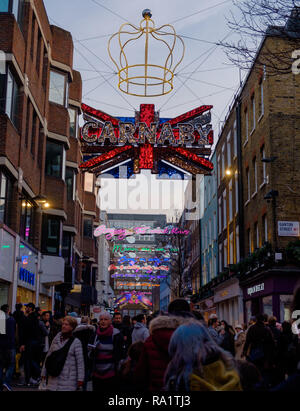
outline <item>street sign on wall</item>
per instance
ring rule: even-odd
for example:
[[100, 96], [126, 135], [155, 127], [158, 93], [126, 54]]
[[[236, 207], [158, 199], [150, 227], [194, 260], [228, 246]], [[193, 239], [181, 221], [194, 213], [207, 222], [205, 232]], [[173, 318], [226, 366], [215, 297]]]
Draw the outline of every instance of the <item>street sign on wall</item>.
[[299, 235], [299, 222], [287, 221], [279, 221], [278, 224], [278, 234], [279, 236], [298, 237]]

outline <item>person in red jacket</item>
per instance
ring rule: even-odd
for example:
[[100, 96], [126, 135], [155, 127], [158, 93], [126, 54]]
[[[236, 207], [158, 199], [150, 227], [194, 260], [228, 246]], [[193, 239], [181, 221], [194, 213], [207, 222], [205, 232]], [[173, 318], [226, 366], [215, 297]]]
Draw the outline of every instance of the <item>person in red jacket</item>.
[[144, 344], [140, 358], [134, 372], [134, 380], [138, 389], [153, 392], [162, 390], [164, 386], [164, 375], [170, 360], [168, 352], [169, 343], [173, 333], [178, 327], [190, 319], [177, 316], [159, 316], [151, 321], [149, 329], [150, 331], [150, 335]]

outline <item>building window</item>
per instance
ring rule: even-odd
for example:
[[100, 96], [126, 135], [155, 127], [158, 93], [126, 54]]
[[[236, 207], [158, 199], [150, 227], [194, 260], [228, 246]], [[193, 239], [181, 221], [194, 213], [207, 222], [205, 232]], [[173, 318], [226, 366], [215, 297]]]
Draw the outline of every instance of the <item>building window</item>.
[[50, 70], [50, 82], [49, 97], [49, 101], [61, 105], [66, 106], [66, 102], [68, 101], [68, 86], [67, 75], [52, 70], [51, 72]]
[[89, 238], [93, 238], [93, 219], [91, 218], [84, 218], [84, 237]]
[[248, 249], [250, 255], [252, 252], [252, 242], [251, 235], [251, 231], [249, 228], [247, 231], [248, 245]]
[[43, 214], [43, 218], [42, 239], [42, 251], [44, 254], [59, 255], [61, 254], [61, 239], [62, 235], [61, 230], [61, 220], [57, 217]]
[[32, 203], [28, 200], [24, 199], [21, 204], [21, 209], [20, 230], [20, 236], [26, 241], [30, 243], [32, 242], [33, 220], [33, 213], [34, 207]]
[[230, 239], [229, 256], [229, 263], [232, 264], [233, 264], [234, 252], [234, 244], [233, 233], [231, 233], [230, 235]]
[[240, 252], [239, 235], [239, 226], [237, 226], [236, 229], [236, 234], [235, 232], [236, 240], [236, 262], [237, 264], [240, 260]]
[[252, 97], [251, 96], [251, 101], [252, 117], [252, 131], [251, 131], [252, 133], [255, 128], [256, 124], [255, 117], [256, 114], [255, 109], [255, 96], [254, 93]]
[[9, 13], [13, 13], [17, 21], [19, 22], [21, 16], [22, 4], [24, 0], [0, 0], [0, 12]]
[[247, 189], [247, 201], [250, 201], [250, 175], [249, 168], [247, 168], [246, 173]]
[[231, 141], [230, 136], [231, 138], [231, 132], [230, 132], [227, 137], [227, 167], [229, 168], [231, 165]]
[[259, 111], [260, 119], [264, 114], [264, 94], [263, 81], [261, 81], [260, 86], [260, 94], [259, 107]]
[[246, 137], [245, 142], [247, 142], [249, 137], [249, 119], [248, 108], [245, 112], [245, 135]]
[[[265, 162], [262, 162], [262, 184], [265, 184], [267, 181], [266, 164]], [[263, 146], [261, 150], [261, 159], [262, 159], [266, 158], [265, 147]]]
[[12, 196], [12, 184], [10, 179], [2, 172], [0, 174], [0, 221], [5, 223], [6, 225], [10, 225], [10, 215]]
[[74, 169], [70, 167], [67, 167], [66, 170], [66, 178], [65, 178], [67, 189], [67, 200], [70, 201], [74, 201], [75, 199], [76, 178], [76, 174]]
[[227, 212], [226, 195], [226, 189], [223, 194], [223, 228], [224, 230], [227, 226]]
[[19, 96], [20, 94], [18, 85], [14, 77], [8, 68], [7, 80], [6, 95], [6, 102], [5, 111], [7, 115], [10, 119], [16, 128], [18, 128], [19, 122], [18, 116], [19, 102]]
[[264, 238], [264, 242], [268, 242], [268, 232], [267, 219], [267, 215], [265, 214], [262, 219], [263, 233]]
[[84, 191], [85, 191], [93, 193], [94, 191], [94, 175], [91, 173], [85, 173], [84, 178]]
[[225, 147], [223, 144], [222, 153], [222, 173], [221, 177], [222, 179], [225, 175]]
[[69, 127], [70, 137], [78, 138], [78, 113], [77, 109], [70, 107], [68, 109], [70, 121], [70, 129]]
[[257, 193], [258, 187], [257, 170], [257, 163], [256, 158], [253, 159], [253, 163], [254, 179], [254, 194]]
[[64, 148], [62, 144], [59, 144], [51, 141], [47, 141], [46, 150], [46, 175], [49, 176], [59, 178], [63, 178], [63, 172], [64, 152]]
[[232, 221], [233, 217], [233, 206], [232, 195], [233, 197], [232, 188], [232, 181], [231, 179], [229, 186], [229, 221]]
[[219, 200], [219, 228], [218, 233], [220, 234], [222, 230], [222, 201], [220, 197]]
[[218, 163], [218, 186], [220, 185], [221, 177], [221, 169], [220, 160], [220, 156], [218, 156], [217, 165]]
[[219, 248], [219, 269], [221, 272], [223, 265], [222, 250], [222, 246], [220, 243]]
[[239, 208], [239, 193], [238, 189], [239, 191], [238, 180], [238, 175], [236, 172], [235, 177], [235, 212], [237, 215]]
[[73, 239], [73, 235], [69, 232], [64, 231], [63, 233], [62, 250], [62, 257], [64, 258], [66, 266], [71, 266], [72, 264], [72, 259]]
[[224, 242], [224, 268], [228, 266], [228, 249], [227, 238]]
[[259, 236], [258, 223], [255, 223], [254, 229], [255, 237], [255, 248], [259, 248]]
[[234, 121], [234, 127], [233, 125], [234, 132], [233, 136], [234, 140], [234, 157], [237, 157], [237, 123], [238, 122]]

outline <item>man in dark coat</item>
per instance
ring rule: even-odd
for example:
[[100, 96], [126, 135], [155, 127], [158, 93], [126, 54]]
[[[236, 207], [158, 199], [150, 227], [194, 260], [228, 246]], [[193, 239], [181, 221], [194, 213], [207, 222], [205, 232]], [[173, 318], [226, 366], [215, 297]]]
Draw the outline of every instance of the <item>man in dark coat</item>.
[[41, 369], [40, 368], [40, 364], [42, 349], [43, 338], [43, 332], [33, 303], [26, 304], [26, 311], [25, 318], [22, 324], [19, 337], [20, 341], [20, 352], [24, 352], [24, 363], [25, 381], [25, 385], [38, 385], [39, 382]]

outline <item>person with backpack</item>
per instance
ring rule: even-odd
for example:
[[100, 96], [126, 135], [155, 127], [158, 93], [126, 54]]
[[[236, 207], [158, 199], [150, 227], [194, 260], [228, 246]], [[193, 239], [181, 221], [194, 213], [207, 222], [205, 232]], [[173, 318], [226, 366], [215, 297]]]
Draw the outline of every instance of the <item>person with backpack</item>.
[[73, 332], [77, 326], [77, 321], [74, 317], [66, 316], [63, 321], [61, 332], [58, 333], [54, 339], [48, 352], [44, 363], [41, 375], [42, 377], [42, 382], [40, 389], [48, 391], [75, 391], [80, 389], [84, 383], [85, 371], [82, 345], [79, 339], [73, 336]]

